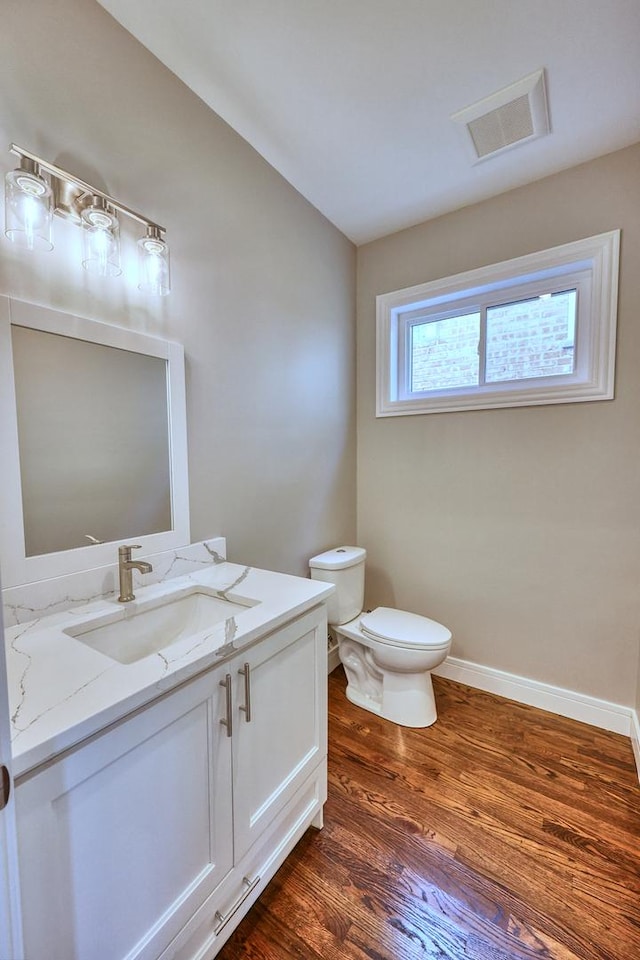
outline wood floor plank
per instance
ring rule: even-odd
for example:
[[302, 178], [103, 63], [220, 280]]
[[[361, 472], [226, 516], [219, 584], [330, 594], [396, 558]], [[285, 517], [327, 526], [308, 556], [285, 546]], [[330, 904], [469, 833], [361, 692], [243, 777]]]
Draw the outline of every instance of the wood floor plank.
[[640, 788], [628, 739], [435, 677], [439, 722], [423, 731], [400, 728], [348, 703], [344, 694], [345, 676], [339, 668], [329, 679], [329, 791], [323, 831], [309, 830], [218, 956], [223, 960], [558, 960], [640, 960]]
[[[519, 930], [519, 938], [528, 944], [528, 938], [549, 943], [556, 943], [553, 936], [537, 929], [534, 924], [540, 919], [529, 912], [528, 920], [516, 915], [521, 905], [499, 885], [491, 884], [486, 877], [470, 872], [461, 866], [448, 850], [444, 852], [434, 843], [424, 843], [414, 835], [407, 837], [400, 832], [388, 829], [383, 834], [376, 823], [366, 824], [360, 819], [360, 829], [356, 844], [362, 847], [363, 840], [371, 857], [371, 850], [377, 855], [377, 847], [388, 846], [388, 855], [396, 865], [397, 882], [404, 882], [411, 876], [413, 883], [427, 883], [432, 892], [439, 891], [446, 900], [456, 904], [458, 913], [467, 917], [466, 926], [473, 931], [479, 922], [485, 931], [490, 929], [496, 940], [502, 940], [501, 931]], [[343, 845], [347, 845], [353, 836], [353, 817], [349, 808], [343, 812], [343, 804], [334, 805], [330, 814], [334, 823], [343, 813], [345, 826], [342, 834], [338, 835]], [[402, 862], [405, 866], [398, 875], [398, 867]], [[567, 949], [566, 956], [573, 957], [573, 952]], [[563, 955], [558, 948], [558, 956]]]
[[[499, 821], [491, 818], [481, 818], [473, 807], [461, 806], [456, 798], [456, 814], [452, 814], [452, 803], [440, 811], [432, 802], [424, 814], [436, 824], [433, 834], [438, 836], [443, 813], [447, 818], [447, 830], [458, 832], [462, 842], [473, 843], [473, 847], [459, 847], [455, 856], [467, 867], [472, 866], [474, 874], [481, 878], [485, 886], [490, 880], [498, 890], [511, 879], [511, 887], [516, 899], [516, 904], [536, 896], [540, 899], [539, 864], [535, 851], [529, 849], [515, 829], [508, 835]], [[385, 805], [369, 783], [357, 798], [361, 814], [359, 822], [362, 829], [362, 812], [366, 811], [368, 816], [377, 816], [380, 809], [391, 810], [391, 804]], [[554, 886], [561, 880], [565, 887], [569, 887], [572, 874], [569, 870], [561, 877], [562, 862], [555, 864]], [[549, 935], [553, 937], [553, 931], [562, 936], [566, 934], [562, 913], [557, 925], [549, 927]], [[431, 832], [427, 827], [418, 825], [415, 820], [410, 820], [413, 837]], [[406, 800], [406, 813], [415, 808], [415, 796]], [[387, 828], [396, 821], [389, 816], [386, 823]], [[344, 784], [344, 774], [339, 785]], [[594, 960], [587, 951], [585, 955]]]

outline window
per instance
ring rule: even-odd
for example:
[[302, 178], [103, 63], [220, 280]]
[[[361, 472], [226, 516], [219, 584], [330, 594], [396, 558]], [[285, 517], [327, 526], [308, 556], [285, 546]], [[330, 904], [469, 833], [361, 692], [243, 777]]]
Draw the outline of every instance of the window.
[[619, 230], [531, 255], [377, 297], [377, 416], [383, 416], [606, 399], [613, 398]]

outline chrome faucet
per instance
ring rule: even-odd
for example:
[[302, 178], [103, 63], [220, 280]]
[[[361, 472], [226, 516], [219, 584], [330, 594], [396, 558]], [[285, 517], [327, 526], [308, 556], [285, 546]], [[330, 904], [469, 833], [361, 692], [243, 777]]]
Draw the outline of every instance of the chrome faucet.
[[135, 561], [131, 559], [131, 551], [134, 549], [141, 549], [141, 545], [123, 545], [118, 548], [119, 566], [119, 574], [120, 594], [118, 598], [118, 602], [128, 602], [136, 598], [133, 592], [132, 571], [134, 568], [144, 574], [152, 572], [152, 565], [144, 561]]

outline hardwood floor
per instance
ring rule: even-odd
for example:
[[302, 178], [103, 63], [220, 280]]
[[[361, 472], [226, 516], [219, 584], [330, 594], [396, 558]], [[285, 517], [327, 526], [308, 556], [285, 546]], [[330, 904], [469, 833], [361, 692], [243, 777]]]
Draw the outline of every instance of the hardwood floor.
[[434, 677], [439, 716], [437, 724], [424, 730], [404, 730], [351, 705], [344, 696], [345, 680], [341, 667], [329, 677], [329, 793], [323, 831], [309, 830], [218, 956], [220, 960], [406, 960], [429, 958], [452, 960], [636, 960], [640, 957], [640, 790], [629, 739]]

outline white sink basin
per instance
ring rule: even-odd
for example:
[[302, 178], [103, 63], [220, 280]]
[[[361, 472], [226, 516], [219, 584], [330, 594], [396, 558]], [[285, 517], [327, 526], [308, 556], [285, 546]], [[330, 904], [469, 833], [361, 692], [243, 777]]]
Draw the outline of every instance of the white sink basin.
[[97, 651], [123, 664], [133, 663], [149, 655], [160, 651], [177, 641], [202, 632], [247, 610], [248, 606], [221, 598], [202, 591], [195, 591], [175, 598], [169, 598], [159, 605], [148, 608], [118, 611], [117, 618], [105, 623], [103, 619], [97, 624], [90, 621], [67, 628], [64, 632]]

